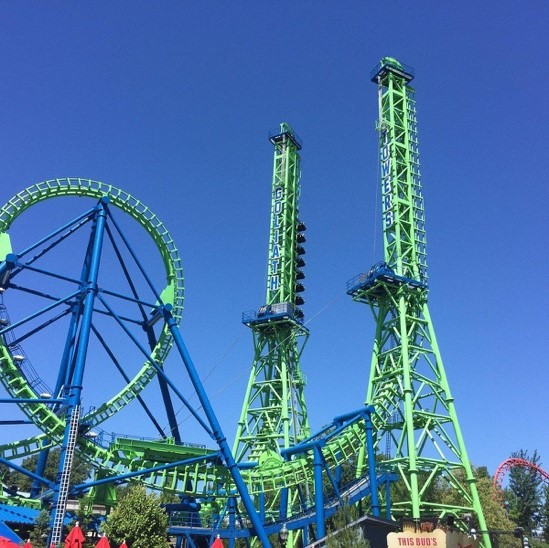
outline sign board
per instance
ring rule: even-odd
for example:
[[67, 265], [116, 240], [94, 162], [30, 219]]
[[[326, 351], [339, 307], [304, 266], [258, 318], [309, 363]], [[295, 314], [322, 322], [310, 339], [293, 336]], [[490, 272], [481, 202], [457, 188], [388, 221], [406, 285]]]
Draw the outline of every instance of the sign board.
[[457, 531], [450, 532], [446, 532], [441, 529], [436, 529], [431, 532], [411, 532], [409, 531], [396, 533], [392, 532], [387, 535], [387, 544], [388, 548], [418, 547], [425, 548], [479, 548], [479, 540], [469, 537], [465, 534]]

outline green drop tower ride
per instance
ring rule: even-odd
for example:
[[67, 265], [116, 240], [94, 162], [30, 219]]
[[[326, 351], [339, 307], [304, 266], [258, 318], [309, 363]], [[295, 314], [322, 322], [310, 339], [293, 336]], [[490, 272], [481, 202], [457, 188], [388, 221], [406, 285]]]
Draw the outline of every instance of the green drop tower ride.
[[[384, 260], [348, 283], [347, 292], [355, 301], [369, 305], [377, 324], [366, 401], [376, 409], [372, 418], [379, 452], [386, 453], [383, 466], [398, 474], [405, 495], [393, 501], [393, 516], [410, 518], [418, 522], [422, 518], [435, 516], [443, 520], [451, 516], [456, 524], [465, 527], [464, 516], [475, 514], [480, 531], [487, 531], [471, 466], [469, 461], [428, 307], [428, 296], [424, 205], [421, 191], [415, 92], [410, 83], [413, 78], [413, 70], [386, 56], [372, 72], [372, 81], [378, 85], [379, 118], [377, 128], [379, 135]], [[446, 483], [456, 495], [456, 502], [441, 505], [430, 501], [429, 492], [439, 482]], [[491, 545], [486, 533], [483, 538], [485, 546]]]
[[300, 357], [308, 336], [308, 331], [303, 324], [303, 313], [299, 306], [303, 304], [303, 280], [305, 225], [299, 220], [300, 174], [300, 140], [288, 124], [282, 123], [279, 130], [272, 132], [269, 138], [274, 147], [274, 161], [266, 297], [266, 302], [257, 312], [243, 313], [243, 323], [252, 329], [254, 344], [254, 359], [234, 443], [234, 454], [237, 462], [255, 462], [262, 466], [275, 466], [282, 461], [280, 451], [296, 444], [308, 436], [310, 432], [304, 396], [305, 379], [300, 367]]

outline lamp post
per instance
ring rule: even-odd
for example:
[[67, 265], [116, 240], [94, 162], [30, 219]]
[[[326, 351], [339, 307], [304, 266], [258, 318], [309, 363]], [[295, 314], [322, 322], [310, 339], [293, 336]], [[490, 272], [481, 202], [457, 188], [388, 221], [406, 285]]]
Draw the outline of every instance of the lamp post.
[[524, 528], [520, 527], [516, 527], [513, 533], [516, 538], [520, 538], [521, 540], [521, 546], [524, 548], [529, 548], [529, 540], [527, 536], [525, 536], [525, 533]]
[[286, 526], [284, 523], [278, 535], [280, 543], [282, 547], [283, 548], [285, 548], [289, 537], [289, 531]]

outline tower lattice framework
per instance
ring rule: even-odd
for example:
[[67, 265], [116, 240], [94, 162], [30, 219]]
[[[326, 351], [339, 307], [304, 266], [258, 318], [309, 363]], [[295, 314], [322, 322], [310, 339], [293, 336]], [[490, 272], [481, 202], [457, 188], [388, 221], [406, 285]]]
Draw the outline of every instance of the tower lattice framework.
[[[409, 82], [413, 79], [413, 71], [392, 58], [384, 58], [372, 73], [372, 81], [378, 85], [379, 111], [378, 123], [382, 198], [384, 261], [349, 282], [347, 291], [355, 301], [368, 304], [377, 323], [366, 402], [376, 408], [373, 418], [377, 447], [386, 454], [383, 465], [398, 474], [405, 495], [393, 502], [393, 514], [418, 520], [425, 516], [454, 517], [456, 523], [463, 523], [464, 515], [475, 514], [481, 531], [487, 531], [473, 474], [466, 450], [428, 307], [426, 248], [423, 199], [421, 192], [415, 93]], [[439, 482], [450, 487], [455, 495], [455, 503], [439, 504], [430, 499], [432, 491]], [[490, 539], [484, 534], [484, 544], [490, 546]]]
[[288, 124], [282, 123], [279, 130], [270, 135], [270, 140], [274, 146], [274, 160], [266, 299], [266, 304], [260, 307], [258, 311], [243, 314], [243, 322], [252, 329], [254, 344], [254, 359], [235, 439], [234, 450], [237, 462], [248, 461], [258, 462], [260, 466], [268, 466], [282, 460], [279, 451], [294, 445], [308, 436], [310, 432], [304, 396], [305, 379], [300, 367], [300, 359], [309, 331], [303, 326], [303, 313], [299, 307], [303, 302], [303, 274], [304, 259], [305, 226], [299, 219], [300, 175], [300, 140]]

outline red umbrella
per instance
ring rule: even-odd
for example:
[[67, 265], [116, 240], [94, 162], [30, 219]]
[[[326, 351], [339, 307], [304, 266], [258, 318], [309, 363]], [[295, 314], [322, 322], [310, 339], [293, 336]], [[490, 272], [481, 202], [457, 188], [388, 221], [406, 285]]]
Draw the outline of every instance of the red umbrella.
[[120, 546], [119, 548], [128, 548], [127, 544], [125, 543], [125, 539], [124, 541]]
[[217, 535], [217, 538], [216, 538], [211, 546], [211, 548], [224, 548], [224, 546], [222, 540], [221, 540], [219, 535]]
[[28, 541], [24, 544], [23, 548], [32, 548], [32, 544], [31, 544], [30, 540], [26, 540]]
[[2, 536], [1, 538], [0, 536], [0, 548], [19, 548], [19, 545], [16, 543], [7, 538]]
[[83, 541], [84, 543], [85, 538], [81, 529], [77, 523], [74, 528], [70, 531], [65, 540], [65, 548], [78, 548], [82, 547]]
[[103, 536], [96, 545], [96, 548], [111, 548], [110, 545], [110, 544], [106, 536]]

